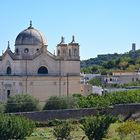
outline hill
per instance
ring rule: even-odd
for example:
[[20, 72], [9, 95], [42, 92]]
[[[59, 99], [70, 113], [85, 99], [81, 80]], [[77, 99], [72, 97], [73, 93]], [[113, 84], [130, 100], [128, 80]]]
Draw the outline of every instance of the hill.
[[109, 73], [115, 70], [119, 70], [132, 71], [138, 70], [140, 67], [140, 49], [138, 50], [132, 50], [128, 52], [121, 54], [116, 53], [112, 54], [107, 54], [99, 55], [95, 58], [89, 58], [91, 59], [81, 61], [81, 72], [88, 73], [102, 73], [103, 71], [107, 71], [105, 72]]

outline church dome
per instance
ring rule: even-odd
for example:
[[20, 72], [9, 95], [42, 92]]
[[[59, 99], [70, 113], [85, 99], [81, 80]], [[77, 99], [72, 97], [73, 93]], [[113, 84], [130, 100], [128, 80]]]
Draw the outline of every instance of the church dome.
[[36, 29], [32, 27], [32, 23], [30, 21], [30, 26], [26, 29], [19, 33], [17, 37], [16, 36], [15, 46], [18, 45], [35, 45], [42, 46], [47, 45], [47, 44], [46, 40], [44, 36], [41, 32]]

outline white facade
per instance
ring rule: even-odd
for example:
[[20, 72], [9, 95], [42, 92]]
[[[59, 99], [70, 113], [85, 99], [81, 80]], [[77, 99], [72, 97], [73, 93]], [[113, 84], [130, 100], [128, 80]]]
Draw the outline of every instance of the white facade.
[[57, 55], [51, 54], [48, 50], [47, 42], [43, 34], [34, 28], [30, 22], [30, 26], [26, 29], [19, 33], [16, 39], [15, 44], [15, 50], [13, 53], [10, 49], [9, 43], [5, 52], [0, 57], [0, 100], [6, 100], [8, 96], [16, 94], [27, 93], [31, 94], [40, 100], [46, 100], [48, 97], [56, 95], [60, 96], [61, 95], [67, 95], [80, 92], [80, 65], [79, 48], [79, 44], [75, 42], [73, 35], [72, 41], [68, 44], [64, 44], [64, 39], [62, 36], [61, 42], [56, 46], [57, 51]]

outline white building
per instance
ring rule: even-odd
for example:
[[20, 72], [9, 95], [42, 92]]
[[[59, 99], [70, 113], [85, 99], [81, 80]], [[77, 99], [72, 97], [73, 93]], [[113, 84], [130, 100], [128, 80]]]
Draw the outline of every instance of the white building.
[[62, 36], [61, 41], [56, 47], [57, 55], [53, 54], [48, 51], [48, 47], [46, 39], [42, 33], [33, 27], [30, 21], [30, 26], [26, 29], [20, 32], [16, 38], [15, 43], [15, 50], [13, 53], [10, 49], [9, 43], [5, 52], [0, 57], [0, 96], [1, 100], [6, 100], [8, 96], [14, 95], [15, 94], [28, 93], [32, 95], [40, 100], [46, 100], [48, 97], [56, 95], [60, 96], [63, 95], [67, 95], [75, 93], [80, 93], [80, 63], [79, 48], [79, 44], [75, 42], [74, 36], [72, 37], [72, 41], [66, 45]]

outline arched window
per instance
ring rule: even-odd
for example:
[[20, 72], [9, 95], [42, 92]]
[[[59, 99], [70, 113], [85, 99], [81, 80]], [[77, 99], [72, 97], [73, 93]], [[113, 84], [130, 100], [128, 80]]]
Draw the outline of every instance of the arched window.
[[48, 74], [48, 69], [46, 67], [42, 66], [38, 69], [38, 74]]
[[11, 67], [8, 66], [7, 69], [6, 73], [9, 75], [11, 74]]

